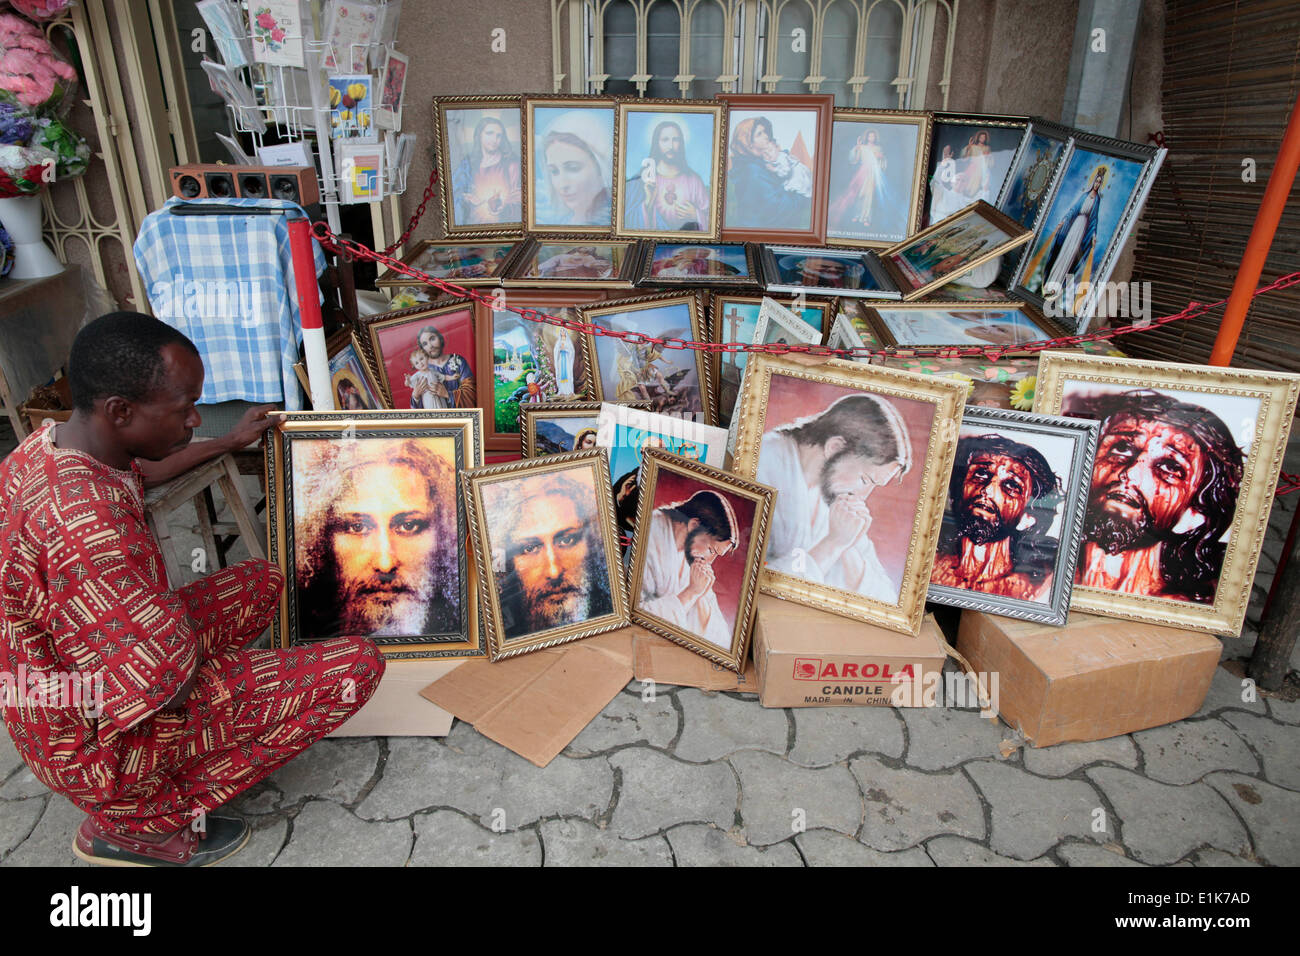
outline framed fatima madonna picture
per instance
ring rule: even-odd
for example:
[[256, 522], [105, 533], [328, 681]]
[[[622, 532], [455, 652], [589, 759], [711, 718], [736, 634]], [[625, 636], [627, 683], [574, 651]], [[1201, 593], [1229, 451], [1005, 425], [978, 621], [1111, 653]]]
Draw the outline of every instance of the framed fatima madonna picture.
[[728, 126], [722, 237], [730, 241], [800, 242], [819, 245], [825, 242], [831, 120], [834, 98], [828, 94], [719, 94], [717, 98], [728, 104]]
[[444, 234], [449, 239], [520, 235], [523, 229], [520, 97], [516, 96], [462, 96], [434, 100], [435, 125], [434, 132], [441, 186]]
[[788, 358], [752, 355], [741, 392], [734, 472], [778, 491], [760, 586], [764, 592], [913, 635], [919, 632], [966, 389], [966, 384], [840, 360], [809, 366]]
[[482, 391], [486, 448], [490, 451], [514, 450], [518, 448], [522, 410], [546, 403], [585, 400], [592, 390], [592, 365], [588, 337], [551, 322], [531, 319], [529, 315], [547, 315], [577, 321], [579, 307], [603, 300], [601, 291], [520, 290], [475, 305], [478, 329], [482, 330], [478, 345], [478, 368], [492, 371], [492, 389]]
[[613, 98], [587, 97], [550, 98], [526, 97], [524, 103], [524, 191], [527, 229], [531, 233], [556, 232], [607, 236], [612, 232], [614, 183], [613, 166], [616, 102]]
[[981, 265], [1030, 241], [1032, 233], [981, 200], [881, 253], [880, 261], [907, 302], [930, 294]]
[[726, 138], [726, 106], [719, 102], [680, 100], [638, 99], [618, 102], [615, 148], [615, 234], [622, 237], [716, 240], [720, 238], [723, 178], [722, 163]]
[[1100, 421], [1097, 453], [1087, 498], [1080, 558], [1071, 605], [1081, 610], [1227, 636], [1240, 635], [1300, 387], [1300, 375], [1046, 352], [1039, 362], [1034, 411]]
[[748, 649], [774, 494], [773, 489], [651, 448], [643, 454], [640, 482], [641, 487], [629, 573], [631, 620], [732, 670], [742, 671]]
[[344, 634], [371, 637], [387, 656], [405, 658], [479, 657], [484, 653], [463, 541], [468, 533], [467, 518], [456, 487], [457, 472], [482, 464], [481, 413], [477, 408], [440, 411], [289, 412], [272, 432], [267, 447], [269, 557], [285, 573], [286, 585], [274, 637], [280, 647], [316, 642]]
[[551, 456], [467, 471], [461, 475], [461, 487], [470, 524], [490, 659], [498, 660], [617, 629], [629, 623], [625, 585], [614, 522], [607, 458], [598, 450]]
[[831, 154], [827, 241], [832, 245], [885, 248], [916, 232], [923, 212], [925, 163], [929, 148], [930, 120], [928, 113], [837, 109], [834, 114]]
[[468, 300], [459, 300], [433, 307], [417, 307], [362, 318], [365, 333], [361, 345], [372, 368], [376, 370], [388, 407], [396, 409], [437, 409], [477, 407], [474, 307]]
[[1079, 541], [1096, 446], [1097, 424], [1091, 421], [967, 406], [959, 433], [955, 461], [948, 487], [941, 533], [928, 593], [929, 601], [1056, 625], [1066, 623], [1079, 549]]

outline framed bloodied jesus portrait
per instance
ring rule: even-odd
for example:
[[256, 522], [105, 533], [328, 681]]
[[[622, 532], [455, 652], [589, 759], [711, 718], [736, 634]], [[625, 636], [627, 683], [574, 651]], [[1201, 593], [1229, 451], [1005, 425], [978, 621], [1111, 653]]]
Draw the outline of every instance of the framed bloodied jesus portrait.
[[461, 487], [469, 519], [490, 657], [494, 661], [627, 626], [630, 621], [616, 533], [606, 453], [598, 450], [558, 455], [472, 470], [461, 474]]
[[778, 490], [760, 583], [763, 592], [913, 635], [919, 632], [965, 395], [965, 383], [839, 360], [809, 366], [792, 357], [752, 355], [741, 388], [734, 473]]
[[1096, 456], [1089, 488], [1072, 606], [1080, 610], [1233, 637], [1240, 635], [1300, 388], [1300, 375], [1118, 358], [1045, 352], [1039, 362], [1034, 411], [1088, 419], [1101, 423]]
[[478, 657], [484, 653], [466, 553], [467, 517], [455, 484], [458, 471], [482, 464], [480, 409], [433, 411], [307, 412], [285, 414], [267, 445], [268, 554], [286, 575], [281, 614], [275, 625], [274, 642], [280, 647], [317, 642], [343, 635], [370, 636], [387, 656], [398, 658]]
[[968, 406], [963, 417], [928, 594], [929, 601], [1060, 626], [1066, 622], [1077, 559], [1087, 489], [1091, 479], [1098, 427], [1096, 422], [1006, 410]]
[[775, 490], [652, 447], [642, 452], [641, 487], [629, 576], [631, 620], [732, 670], [741, 671], [748, 650], [758, 585]]

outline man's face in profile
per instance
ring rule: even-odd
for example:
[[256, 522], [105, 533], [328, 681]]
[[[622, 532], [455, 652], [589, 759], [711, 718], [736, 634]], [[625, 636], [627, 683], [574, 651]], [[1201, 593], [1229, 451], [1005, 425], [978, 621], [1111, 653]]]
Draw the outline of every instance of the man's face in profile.
[[732, 549], [731, 539], [719, 539], [698, 526], [691, 529], [688, 533], [684, 545], [684, 552], [688, 565], [700, 561], [708, 565], [712, 565], [714, 561], [727, 555]]
[[524, 503], [518, 523], [511, 533], [513, 566], [522, 587], [525, 610], [533, 631], [575, 623], [585, 608], [590, 585], [586, 574], [588, 552], [587, 529], [573, 501], [562, 494], [539, 495]]
[[355, 468], [349, 483], [335, 506], [329, 541], [337, 570], [343, 634], [353, 635], [408, 635], [421, 633], [433, 591], [433, 557], [437, 546], [434, 508], [425, 478], [407, 465], [370, 464]]
[[823, 466], [820, 482], [823, 497], [828, 505], [841, 495], [866, 500], [875, 488], [888, 483], [896, 478], [901, 470], [899, 462], [877, 463], [864, 455], [841, 450], [827, 458]]
[[1163, 422], [1118, 415], [1109, 422], [1100, 440], [1092, 482], [1089, 508], [1090, 524], [1103, 521], [1119, 535], [1107, 549], [1111, 554], [1127, 549], [1144, 534], [1167, 532], [1175, 526], [1189, 506], [1204, 476], [1206, 465], [1205, 456], [1197, 442], [1181, 428]]
[[985, 453], [976, 455], [968, 465], [962, 491], [958, 520], [961, 534], [976, 544], [984, 544], [1008, 537], [1016, 527], [1027, 507], [1033, 482], [1028, 468], [1017, 458]]

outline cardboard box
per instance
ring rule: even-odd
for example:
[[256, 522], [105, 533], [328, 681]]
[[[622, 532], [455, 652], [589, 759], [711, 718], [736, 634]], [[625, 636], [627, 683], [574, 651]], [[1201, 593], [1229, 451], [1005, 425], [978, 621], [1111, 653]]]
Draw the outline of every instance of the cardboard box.
[[1041, 747], [1067, 741], [1092, 741], [1166, 724], [1194, 714], [1205, 700], [1222, 650], [1219, 639], [1201, 633], [1071, 612], [1067, 626], [1059, 628], [967, 610], [961, 614], [957, 647], [977, 672], [997, 675], [996, 705], [1004, 722], [1021, 731], [1031, 745]]
[[680, 645], [638, 627], [633, 627], [634, 679], [670, 685], [694, 687], [710, 691], [734, 691], [758, 693], [758, 683], [752, 656], [747, 656], [743, 672], [732, 671]]
[[558, 755], [632, 679], [632, 628], [624, 629], [499, 661], [471, 660], [421, 691], [422, 696], [474, 726], [479, 732], [542, 768]]
[[370, 700], [349, 720], [328, 736], [334, 737], [391, 736], [444, 736], [451, 730], [453, 715], [420, 695], [422, 690], [463, 663], [458, 660], [391, 660], [386, 663], [384, 675]]
[[763, 707], [863, 706], [930, 705], [936, 695], [913, 692], [920, 686], [938, 687], [946, 655], [943, 642], [933, 615], [925, 615], [919, 636], [913, 637], [761, 594], [758, 600], [753, 642], [753, 653]]

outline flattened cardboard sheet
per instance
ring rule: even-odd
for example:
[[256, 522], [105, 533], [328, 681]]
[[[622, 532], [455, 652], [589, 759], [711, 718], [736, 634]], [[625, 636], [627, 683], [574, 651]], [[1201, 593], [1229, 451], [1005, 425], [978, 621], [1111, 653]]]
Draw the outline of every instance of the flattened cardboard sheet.
[[752, 656], [747, 656], [743, 672], [736, 673], [678, 644], [639, 628], [634, 628], [634, 678], [639, 681], [651, 681], [668, 685], [694, 687], [709, 691], [733, 691], [758, 693], [759, 687]]

